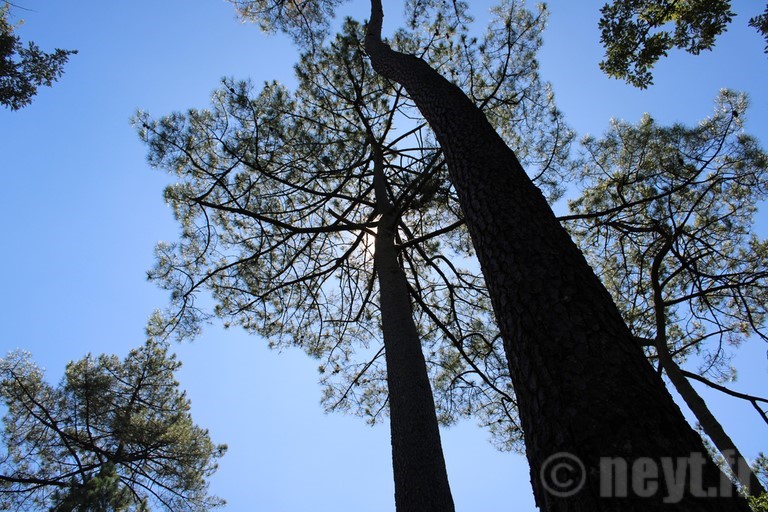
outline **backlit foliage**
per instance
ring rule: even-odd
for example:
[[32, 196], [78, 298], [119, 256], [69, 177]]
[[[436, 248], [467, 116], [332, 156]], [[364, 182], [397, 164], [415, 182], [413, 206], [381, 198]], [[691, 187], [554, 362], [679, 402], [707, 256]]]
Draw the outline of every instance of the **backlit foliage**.
[[45, 382], [43, 372], [25, 352], [13, 352], [0, 361], [0, 397], [7, 411], [3, 419], [2, 448], [0, 452], [0, 509], [31, 512], [47, 509], [58, 511], [80, 510], [84, 511], [121, 510], [129, 511], [166, 510], [170, 512], [205, 511], [223, 505], [223, 500], [207, 494], [207, 479], [216, 469], [216, 459], [223, 455], [226, 446], [212, 444], [207, 431], [193, 424], [189, 411], [190, 405], [173, 376], [181, 365], [162, 343], [149, 342], [134, 350], [122, 361], [112, 355], [90, 356], [68, 364], [62, 382], [55, 387]]
[[[326, 407], [356, 412], [375, 421], [386, 409], [386, 383], [371, 243], [376, 224], [373, 190], [372, 147], [377, 144], [384, 152], [389, 195], [400, 216], [397, 243], [410, 286], [413, 308], [434, 387], [440, 420], [447, 423], [473, 413], [496, 433], [499, 444], [511, 449], [519, 437], [511, 388], [488, 297], [439, 148], [404, 91], [374, 74], [362, 49], [362, 26], [347, 20], [342, 35], [304, 55], [296, 70], [299, 85], [294, 92], [272, 82], [257, 90], [249, 83], [229, 80], [214, 94], [211, 108], [154, 119], [140, 112], [134, 123], [150, 149], [150, 163], [174, 174], [179, 181], [165, 192], [183, 228], [179, 242], [159, 245], [157, 266], [149, 275], [172, 292], [172, 307], [153, 321], [155, 334], [195, 335], [203, 323], [216, 316], [266, 337], [274, 347], [298, 346], [319, 359]], [[400, 49], [415, 49], [435, 67], [472, 91], [472, 98], [486, 110], [549, 194], [557, 196], [572, 136], [555, 108], [549, 87], [540, 81], [534, 57], [546, 13], [531, 14], [514, 1], [501, 4], [486, 35], [479, 41], [468, 36], [469, 19], [460, 3], [434, 5], [412, 11], [409, 29], [396, 32], [391, 44]]]
[[52, 53], [45, 53], [31, 41], [24, 46], [19, 37], [14, 34], [14, 27], [9, 20], [10, 10], [10, 4], [4, 3], [0, 8], [0, 104], [13, 110], [17, 110], [31, 103], [32, 99], [40, 86], [51, 86], [63, 73], [63, 68], [70, 56], [78, 51], [57, 49]]
[[730, 8], [730, 0], [615, 0], [610, 4], [606, 4], [601, 10], [602, 16], [599, 23], [602, 43], [606, 49], [605, 59], [600, 63], [601, 69], [611, 77], [622, 79], [639, 88], [644, 88], [652, 84], [652, 66], [672, 48], [679, 48], [695, 55], [714, 46], [716, 37], [726, 30], [734, 15]]
[[[616, 300], [632, 332], [642, 340], [653, 340], [657, 335], [658, 318], [664, 318], [670, 352], [680, 360], [693, 353], [702, 356], [701, 372], [717, 379], [731, 379], [735, 374], [729, 363], [729, 347], [740, 345], [751, 334], [767, 340], [764, 331], [768, 298], [768, 242], [754, 231], [755, 215], [768, 196], [768, 156], [754, 139], [741, 130], [748, 104], [745, 95], [723, 90], [717, 99], [713, 115], [692, 128], [680, 125], [661, 127], [648, 114], [636, 125], [616, 120], [602, 139], [584, 139], [583, 194], [569, 204], [573, 213], [569, 226], [592, 264]], [[655, 263], [660, 267], [658, 281], [654, 283], [651, 270]], [[661, 289], [661, 297], [654, 298], [654, 287]]]

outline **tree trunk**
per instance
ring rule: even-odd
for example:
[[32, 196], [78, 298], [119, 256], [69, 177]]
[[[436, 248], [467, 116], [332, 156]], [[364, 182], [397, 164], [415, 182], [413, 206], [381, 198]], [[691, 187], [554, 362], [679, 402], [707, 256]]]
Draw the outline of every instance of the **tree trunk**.
[[454, 508], [441, 443], [434, 401], [420, 339], [413, 317], [405, 274], [400, 265], [394, 241], [397, 222], [394, 206], [387, 199], [381, 151], [374, 143], [374, 180], [379, 218], [375, 240], [374, 260], [380, 291], [380, 302], [387, 371], [396, 511], [401, 512], [452, 512]]
[[650, 278], [654, 293], [653, 298], [657, 334], [654, 342], [661, 365], [672, 383], [698, 421], [705, 434], [710, 437], [715, 446], [720, 452], [733, 473], [750, 496], [756, 497], [764, 494], [765, 490], [746, 460], [715, 417], [674, 360], [668, 350], [668, 340], [666, 332], [666, 306], [664, 301], [660, 275], [660, 268], [666, 255], [673, 247], [674, 239], [669, 235], [666, 241], [655, 256], [652, 264]]
[[666, 349], [666, 342], [657, 345], [657, 350], [661, 364], [673, 385], [695, 416], [704, 432], [711, 440], [722, 455], [734, 474], [750, 496], [757, 497], [766, 492], [762, 485], [737, 447], [720, 423], [711, 412], [705, 402], [693, 387]]
[[[380, 0], [372, 0], [372, 11], [365, 45], [375, 71], [403, 85], [434, 131], [445, 154], [452, 183], [456, 189], [494, 307], [517, 397], [537, 506], [546, 511], [661, 510], [749, 510], [740, 497], [721, 497], [734, 492], [732, 486], [721, 490], [721, 471], [708, 459], [702, 466], [702, 487], [720, 492], [721, 498], [697, 498], [698, 485], [686, 485], [684, 495], [677, 497], [678, 485], [668, 484], [661, 472], [668, 457], [668, 466], [694, 454], [707, 456], [700, 438], [687, 424], [680, 411], [631, 336], [614, 303], [518, 161], [481, 112], [458, 87], [448, 82], [420, 58], [395, 52], [381, 41], [382, 8]], [[620, 459], [630, 468], [650, 462], [659, 470], [658, 491], [647, 497], [641, 477], [638, 486], [621, 468]], [[565, 465], [551, 465], [563, 452], [583, 463], [583, 472], [573, 458], [556, 461], [574, 465], [571, 472], [563, 473]], [[616, 462], [615, 471], [600, 473], [601, 463]], [[583, 485], [571, 490], [560, 484], [580, 484], [583, 476]], [[551, 477], [545, 483], [540, 475]]]

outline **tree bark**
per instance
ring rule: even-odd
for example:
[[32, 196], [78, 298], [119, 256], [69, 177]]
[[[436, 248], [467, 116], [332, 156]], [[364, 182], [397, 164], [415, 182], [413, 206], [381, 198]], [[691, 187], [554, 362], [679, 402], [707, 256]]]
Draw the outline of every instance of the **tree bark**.
[[380, 290], [380, 302], [386, 361], [396, 510], [400, 512], [453, 512], [454, 508], [441, 443], [433, 395], [419, 336], [413, 317], [406, 277], [398, 259], [395, 243], [397, 220], [395, 209], [387, 196], [381, 150], [373, 141], [374, 163], [374, 182], [379, 219], [375, 239], [374, 263]]
[[[617, 474], [615, 479], [601, 482], [601, 461], [622, 459], [631, 467], [640, 458], [649, 458], [661, 469], [665, 458], [688, 458], [692, 454], [707, 455], [701, 441], [686, 421], [629, 332], [611, 298], [527, 175], [513, 152], [464, 93], [419, 58], [395, 52], [381, 40], [382, 9], [380, 0], [374, 0], [365, 45], [374, 69], [384, 77], [403, 85], [433, 130], [445, 154], [452, 183], [456, 189], [493, 304], [516, 393], [536, 502], [543, 511], [661, 510], [749, 510], [740, 497], [697, 498], [691, 485], [679, 500], [673, 499], [675, 488], [658, 475], [659, 492], [646, 498], [637, 493], [630, 474]], [[540, 476], [555, 470], [550, 457], [566, 452], [584, 463], [583, 486], [572, 494], [545, 484]], [[702, 469], [702, 488], [720, 489], [722, 473], [708, 458]], [[620, 497], [622, 478], [629, 489], [627, 497]], [[735, 491], [730, 487], [721, 494]]]

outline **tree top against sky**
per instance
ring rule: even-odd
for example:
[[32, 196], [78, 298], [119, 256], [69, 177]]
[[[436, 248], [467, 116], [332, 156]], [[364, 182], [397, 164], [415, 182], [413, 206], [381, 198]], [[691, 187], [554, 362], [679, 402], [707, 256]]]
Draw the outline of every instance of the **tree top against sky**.
[[12, 110], [17, 110], [29, 104], [40, 86], [50, 86], [63, 75], [63, 68], [71, 55], [76, 54], [77, 50], [65, 50], [57, 49], [52, 53], [43, 52], [35, 43], [30, 41], [25, 47], [20, 38], [13, 33], [15, 28], [10, 18], [11, 3], [6, 1], [0, 5], [0, 104]]
[[55, 387], [45, 381], [43, 372], [25, 352], [17, 351], [0, 360], [0, 398], [8, 410], [3, 418], [2, 447], [0, 451], [0, 505], [7, 510], [37, 510], [50, 507], [63, 511], [81, 507], [98, 510], [107, 502], [117, 510], [145, 510], [148, 504], [155, 510], [180, 511], [205, 511], [221, 506], [224, 501], [208, 494], [208, 479], [218, 467], [216, 462], [226, 451], [226, 445], [213, 445], [207, 431], [192, 423], [190, 404], [174, 376], [181, 365], [164, 344], [148, 342], [121, 360], [112, 355], [88, 356], [68, 364], [62, 382]]
[[632, 332], [641, 339], [655, 339], [658, 329], [651, 268], [659, 257], [659, 277], [670, 352], [681, 360], [695, 353], [701, 357], [701, 371], [718, 380], [730, 380], [735, 370], [729, 367], [729, 347], [741, 344], [750, 334], [768, 340], [763, 332], [768, 298], [768, 245], [755, 231], [757, 209], [768, 197], [768, 156], [756, 139], [743, 132], [743, 123], [748, 114], [746, 95], [724, 90], [717, 97], [713, 114], [690, 128], [681, 124], [663, 128], [648, 114], [636, 124], [616, 120], [603, 138], [586, 137], [583, 142], [583, 163], [579, 166], [582, 194], [569, 202], [572, 214], [565, 217], [576, 238], [621, 308]]
[[[296, 58], [284, 36], [264, 37], [259, 31], [233, 22], [231, 6], [218, 2], [185, 3], [173, 0], [160, 4], [142, 1], [123, 10], [92, 3], [66, 5], [44, 2], [19, 34], [45, 48], [80, 48], [82, 56], [69, 62], [66, 79], [50, 90], [41, 90], [33, 105], [18, 114], [8, 111], [2, 124], [3, 140], [19, 154], [6, 154], [5, 168], [25, 171], [9, 173], [8, 190], [34, 190], [39, 206], [31, 209], [27, 194], [9, 194], [3, 204], [6, 236], [27, 249], [3, 253], [4, 267], [19, 270], [10, 274], [4, 304], [7, 340], [22, 340], [49, 369], [62, 368], [74, 349], [79, 353], [102, 351], [104, 330], [115, 329], [109, 350], [128, 350], [142, 334], [148, 312], [166, 301], [165, 293], [140, 278], [151, 264], [151, 247], [159, 240], [176, 240], [177, 225], [158, 191], [169, 178], [145, 168], [144, 153], [125, 122], [138, 105], [158, 115], [191, 106], [208, 107], [209, 94], [221, 76], [252, 76], [258, 90], [263, 80], [279, 78], [292, 85], [291, 68]], [[226, 496], [237, 510], [251, 506], [254, 492], [269, 506], [301, 511], [312, 505], [282, 485], [286, 483], [319, 490], [310, 498], [322, 510], [337, 510], [336, 501], [352, 507], [368, 494], [376, 497], [372, 510], [391, 509], [390, 489], [373, 484], [371, 474], [386, 482], [387, 434], [382, 427], [367, 429], [344, 415], [323, 416], [313, 387], [317, 363], [290, 349], [279, 355], [267, 352], [259, 340], [236, 329], [224, 332], [214, 325], [197, 342], [176, 347], [186, 364], [179, 377], [195, 403], [195, 415], [220, 438], [237, 443], [212, 482], [217, 494]], [[760, 45], [739, 43], [755, 39], [754, 32], [738, 20], [749, 18], [748, 5], [733, 5], [744, 11], [711, 53], [695, 59], [681, 53], [655, 67], [655, 87], [643, 92], [603, 77], [596, 65], [603, 54], [597, 43], [597, 9], [562, 1], [550, 5], [551, 18], [542, 54], [542, 74], [552, 80], [569, 120], [583, 132], [601, 133], [611, 115], [637, 123], [643, 111], [651, 111], [660, 125], [700, 119], [709, 113], [711, 98], [721, 85], [750, 91], [755, 114], [765, 110]], [[519, 472], [526, 483], [521, 457], [496, 454], [486, 445], [486, 434], [467, 422], [446, 431], [451, 473], [464, 484], [457, 490], [457, 503], [496, 509], [505, 498], [485, 492], [489, 485], [531, 501], [527, 489], [515, 489], [506, 475]], [[736, 355], [741, 377], [734, 389], [761, 385], [765, 363], [764, 350], [749, 343]], [[738, 409], [714, 396], [729, 424], [754, 454], [763, 446]], [[258, 391], [245, 398], [246, 408], [237, 408], [227, 390], [241, 385]], [[470, 456], [498, 468], [480, 477], [463, 463]], [[257, 474], [259, 483], [245, 490], [235, 484], [244, 468]], [[765, 141], [765, 123], [758, 114], [749, 117], [748, 130]], [[343, 497], [326, 492], [342, 477], [352, 486]], [[326, 444], [312, 443], [304, 433], [305, 426], [330, 441]], [[315, 455], [299, 467], [291, 462], [301, 452]], [[479, 21], [490, 2], [472, 3]], [[363, 476], [353, 469], [358, 462], [372, 468]], [[68, 333], [60, 344], [49, 344], [62, 330]], [[251, 444], [251, 438], [274, 439], [274, 443]], [[56, 265], [50, 265], [51, 243], [56, 247]], [[395, 4], [388, 21], [393, 23], [401, 4]], [[86, 321], [81, 314], [83, 307], [94, 314]], [[259, 463], [254, 465], [252, 455], [258, 445]], [[324, 469], [333, 460], [333, 477]], [[19, 210], [27, 213], [17, 222]]]
[[[484, 422], [501, 433], [499, 443], [511, 447], [515, 422], [496, 422], [498, 415], [509, 416], [512, 408], [500, 356], [490, 357], [497, 340], [479, 276], [456, 263], [472, 256], [471, 246], [437, 146], [401, 89], [375, 75], [363, 53], [361, 26], [347, 20], [343, 33], [315, 51], [305, 54], [296, 69], [299, 85], [294, 93], [272, 82], [256, 93], [249, 83], [228, 81], [214, 96], [212, 109], [170, 115], [156, 121], [141, 113], [135, 123], [150, 148], [150, 163], [177, 173], [182, 180], [166, 191], [185, 232], [179, 244], [158, 247], [158, 266], [151, 275], [173, 290], [174, 304], [170, 318], [159, 323], [185, 335], [195, 333], [212, 312], [193, 304], [198, 289], [209, 288], [218, 302], [214, 312], [267, 337], [274, 346], [298, 345], [322, 360], [321, 374], [327, 390], [325, 402], [335, 408], [351, 408], [375, 419], [384, 404], [381, 350], [369, 340], [379, 339], [370, 243], [375, 223], [371, 158], [374, 144], [385, 154], [389, 194], [401, 217], [398, 238], [435, 380], [442, 419], [448, 422], [479, 407], [488, 413]], [[535, 170], [537, 182], [555, 196], [572, 135], [554, 107], [550, 90], [536, 75], [535, 53], [544, 19], [512, 6], [498, 11], [485, 37], [471, 40], [445, 24], [444, 18], [416, 16], [414, 32], [400, 31], [393, 37], [395, 45], [420, 49], [425, 56], [470, 88], [476, 101], [500, 124], [515, 117], [525, 120], [526, 131], [509, 122], [505, 133]]]
[[[652, 68], [656, 62], [674, 48], [681, 49], [695, 55], [713, 48], [719, 35], [725, 32], [734, 18], [730, 0], [700, 0], [683, 2], [672, 0], [616, 0], [602, 7], [599, 25], [601, 32], [601, 41], [606, 51], [605, 58], [599, 65], [608, 76], [625, 80], [636, 87], [645, 88], [653, 83]], [[753, 16], [748, 23], [753, 27], [768, 41], [768, 5], [764, 14]]]
[[[553, 283], [552, 293], [566, 282], [578, 283], [577, 292], [586, 296], [588, 300], [569, 302], [571, 291], [565, 292], [566, 300], [559, 296], [552, 298], [565, 309], [574, 311], [605, 303], [603, 316], [594, 319], [601, 327], [596, 329], [592, 325], [592, 332], [599, 331], [601, 336], [592, 336], [590, 341], [613, 353], [617, 360], [636, 358], [632, 362], [642, 379], [628, 378], [626, 373], [612, 375], [618, 382], [624, 382], [627, 390], [632, 389], [632, 404], [642, 408], [643, 400], [651, 396], [650, 391], [661, 393], [653, 401], [659, 421], [669, 422], [670, 431], [663, 434], [690, 441], [691, 450], [700, 445], [682, 420], [674, 407], [667, 407], [671, 402], [657, 379], [653, 379], [648, 367], [643, 365], [641, 352], [633, 340], [618, 326], [623, 323], [601, 287], [553, 217], [538, 191], [527, 181], [520, 165], [514, 155], [488, 124], [480, 109], [456, 87], [448, 82], [425, 61], [393, 50], [380, 40], [382, 11], [380, 2], [372, 2], [372, 19], [367, 31], [365, 47], [377, 72], [404, 85], [412, 99], [429, 122], [447, 155], [453, 184], [457, 186], [464, 212], [470, 219], [469, 225], [486, 275], [490, 277], [489, 287], [493, 292], [497, 316], [501, 315], [502, 333], [506, 327], [504, 348], [508, 351], [511, 372], [518, 376], [528, 362], [525, 341], [538, 338], [537, 346], [552, 341], [553, 336], [543, 335], [536, 330], [545, 324], [521, 326], [516, 314], [528, 321], [530, 315], [520, 312], [531, 306], [528, 301], [511, 291], [521, 276], [514, 274], [516, 266], [504, 269], [497, 268], [501, 261], [484, 258], [483, 249], [498, 256], [502, 253], [523, 261], [523, 271], [538, 267], [540, 275], [558, 274], [561, 279]], [[542, 245], [554, 250], [544, 261], [531, 248], [520, 245], [520, 238], [504, 241], [490, 234], [502, 224], [504, 233], [511, 233], [524, 225], [531, 229], [528, 221], [548, 234], [537, 232], [543, 239]], [[565, 328], [563, 332], [554, 333], [554, 339], [565, 341], [561, 348], [570, 344], [585, 361], [594, 361], [595, 357], [584, 352], [583, 344], [573, 342], [584, 335]], [[502, 216], [490, 215], [484, 210], [467, 210], [468, 205], [487, 205], [491, 210], [505, 199], [509, 201], [514, 197], [519, 201]], [[594, 378], [597, 373], [605, 370], [604, 365], [599, 369], [594, 366], [578, 375], [570, 368], [559, 368], [578, 382], [580, 377]], [[602, 397], [602, 417], [613, 417], [619, 409], [604, 404], [616, 402]], [[486, 188], [492, 177], [497, 184], [504, 184], [505, 194], [488, 193]], [[606, 343], [607, 338], [620, 339], [629, 344], [628, 350], [622, 351]], [[486, 229], [488, 223], [479, 222], [484, 213], [487, 218], [501, 219]], [[540, 394], [533, 390], [533, 394], [526, 397], [530, 405], [540, 399]], [[436, 105], [433, 94], [450, 104], [448, 108]], [[510, 162], [512, 174], [504, 174], [503, 170], [510, 171], [499, 162]], [[553, 360], [539, 361], [537, 367], [549, 366]], [[529, 458], [532, 462], [532, 470], [536, 470], [535, 458], [529, 449]], [[537, 427], [536, 431], [525, 430], [531, 438], [539, 436]], [[520, 190], [531, 191], [524, 197], [519, 197]], [[472, 194], [478, 194], [489, 201], [478, 200]], [[527, 204], [530, 208], [519, 210], [521, 204]], [[543, 299], [529, 294], [526, 299]], [[454, 14], [459, 20], [461, 16], [458, 8]], [[540, 416], [542, 408], [532, 407]], [[573, 449], [587, 449], [582, 446], [569, 446]], [[559, 250], [560, 258], [551, 258]], [[530, 384], [517, 379], [516, 384]], [[519, 303], [523, 304], [518, 310], [513, 305]], [[538, 499], [544, 499], [544, 494], [538, 493]], [[537, 211], [541, 215], [532, 215], [530, 211]], [[620, 449], [618, 444], [610, 444], [616, 449]], [[493, 150], [483, 153], [481, 148]], [[615, 364], [625, 370], [625, 365]], [[575, 414], [584, 414], [583, 409]], [[715, 470], [709, 474], [714, 478]], [[516, 339], [520, 344], [511, 343]], [[528, 421], [538, 421], [529, 417]]]

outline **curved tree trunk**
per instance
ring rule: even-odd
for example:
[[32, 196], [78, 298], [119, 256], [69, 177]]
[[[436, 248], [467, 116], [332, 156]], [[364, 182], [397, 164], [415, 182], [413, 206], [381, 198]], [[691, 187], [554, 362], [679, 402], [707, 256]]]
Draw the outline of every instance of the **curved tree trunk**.
[[722, 455], [734, 474], [750, 496], [759, 496], [766, 492], [759, 480], [733, 441], [685, 376], [682, 371], [667, 350], [666, 340], [657, 344], [657, 350], [661, 364], [673, 385], [695, 416], [704, 432], [711, 440]]
[[705, 434], [709, 437], [720, 452], [736, 478], [750, 496], [759, 496], [766, 492], [762, 485], [737, 447], [720, 423], [711, 412], [705, 402], [693, 387], [673, 358], [668, 350], [668, 340], [666, 332], [666, 306], [664, 302], [660, 277], [660, 268], [663, 262], [664, 258], [673, 246], [673, 240], [670, 236], [667, 241], [655, 256], [652, 264], [650, 278], [654, 293], [653, 298], [657, 334], [654, 342], [661, 365], [672, 383], [698, 421]]
[[[677, 500], [676, 485], [667, 485], [661, 474], [656, 480], [660, 490], [648, 498], [639, 496], [630, 476], [619, 470], [601, 484], [601, 461], [623, 459], [630, 469], [639, 458], [650, 458], [661, 471], [664, 458], [687, 458], [692, 454], [707, 456], [700, 438], [689, 426], [629, 332], [613, 302], [514, 155], [480, 111], [460, 89], [446, 80], [421, 59], [394, 51], [381, 41], [382, 8], [380, 0], [372, 0], [372, 12], [365, 44], [375, 71], [403, 85], [434, 131], [446, 157], [452, 183], [456, 189], [494, 307], [518, 400], [535, 498], [540, 509], [548, 511], [657, 510], [749, 510], [740, 497], [694, 498], [699, 486], [686, 486], [686, 493]], [[577, 492], [543, 483], [540, 475], [557, 469], [549, 458], [566, 451], [584, 464], [584, 484]], [[722, 472], [708, 459], [702, 469], [702, 488], [720, 489]], [[555, 483], [565, 483], [572, 476], [578, 484], [582, 473], [577, 466], [574, 473], [554, 475]], [[622, 495], [621, 483], [628, 487], [628, 497], [611, 499], [607, 496]], [[721, 494], [735, 491], [729, 486]]]
[[401, 512], [452, 512], [454, 508], [441, 443], [433, 396], [420, 339], [413, 317], [406, 276], [400, 265], [394, 241], [397, 223], [396, 211], [387, 196], [381, 151], [374, 141], [374, 181], [379, 218], [375, 240], [374, 262], [380, 289], [380, 302], [387, 371], [396, 511]]

